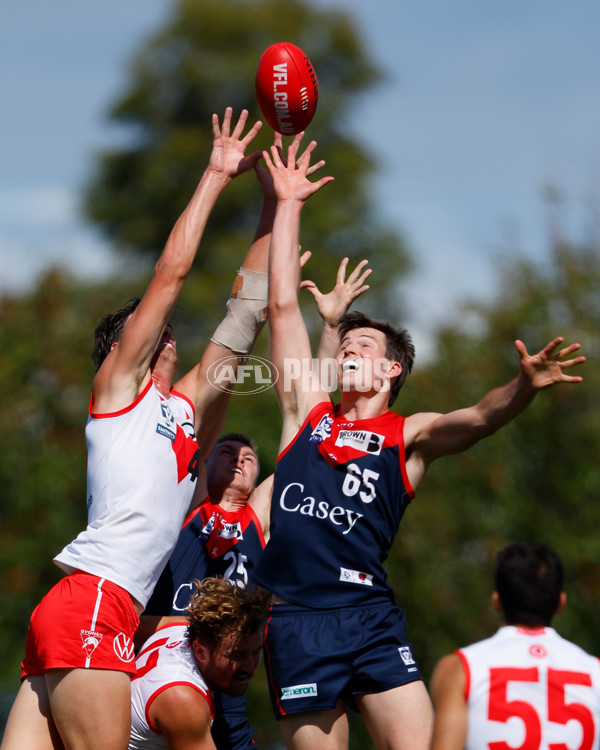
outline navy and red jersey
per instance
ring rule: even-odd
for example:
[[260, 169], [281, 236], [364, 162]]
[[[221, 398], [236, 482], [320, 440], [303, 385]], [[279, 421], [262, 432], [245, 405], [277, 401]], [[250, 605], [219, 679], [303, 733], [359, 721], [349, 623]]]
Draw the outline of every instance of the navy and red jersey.
[[176, 545], [145, 610], [145, 614], [164, 615], [175, 615], [184, 611], [188, 605], [193, 588], [192, 580], [218, 575], [247, 585], [265, 545], [261, 524], [252, 508], [247, 505], [235, 511], [228, 511], [206, 498], [185, 520]]
[[254, 581], [290, 603], [317, 608], [346, 607], [379, 599], [394, 600], [383, 565], [404, 512], [414, 495], [406, 471], [402, 416], [388, 411], [378, 417], [364, 420], [350, 421], [338, 414], [336, 407], [326, 401], [313, 408], [293, 441], [278, 457], [271, 507], [270, 539], [255, 572]]

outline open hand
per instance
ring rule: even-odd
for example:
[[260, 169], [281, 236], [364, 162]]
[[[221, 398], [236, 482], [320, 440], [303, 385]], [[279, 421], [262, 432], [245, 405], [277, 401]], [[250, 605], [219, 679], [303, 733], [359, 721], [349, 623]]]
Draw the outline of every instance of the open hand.
[[316, 141], [311, 141], [299, 158], [297, 155], [304, 132], [296, 135], [288, 148], [287, 158], [283, 157], [281, 144], [277, 142], [277, 136], [273, 146], [267, 151], [263, 151], [263, 157], [273, 181], [274, 190], [279, 200], [293, 200], [304, 202], [326, 184], [335, 178], [331, 176], [324, 177], [313, 183], [307, 178], [326, 163], [322, 160], [311, 166], [310, 161], [312, 152], [316, 146]]
[[575, 343], [555, 351], [564, 341], [564, 337], [557, 337], [546, 345], [540, 352], [534, 355], [529, 355], [524, 343], [518, 339], [514, 343], [520, 357], [520, 364], [522, 372], [536, 389], [544, 389], [561, 382], [574, 383], [581, 382], [583, 378], [579, 376], [568, 375], [563, 371], [586, 362], [585, 356], [580, 356], [570, 359], [565, 359], [580, 349], [580, 343]]
[[301, 282], [300, 287], [305, 288], [312, 294], [315, 299], [319, 313], [325, 322], [333, 327], [337, 326], [340, 320], [345, 314], [354, 300], [370, 288], [365, 281], [372, 272], [371, 268], [366, 268], [368, 260], [361, 260], [346, 280], [345, 276], [349, 260], [346, 256], [341, 262], [337, 274], [336, 283], [332, 291], [326, 294], [321, 293], [314, 281], [306, 280]]
[[260, 158], [261, 152], [257, 150], [246, 157], [245, 152], [248, 146], [254, 139], [262, 126], [262, 122], [258, 120], [243, 138], [241, 136], [248, 117], [248, 112], [245, 108], [241, 113], [236, 125], [231, 133], [232, 108], [227, 106], [223, 119], [222, 127], [220, 127], [218, 115], [212, 114], [213, 142], [213, 147], [209, 163], [209, 170], [232, 178], [251, 169]]

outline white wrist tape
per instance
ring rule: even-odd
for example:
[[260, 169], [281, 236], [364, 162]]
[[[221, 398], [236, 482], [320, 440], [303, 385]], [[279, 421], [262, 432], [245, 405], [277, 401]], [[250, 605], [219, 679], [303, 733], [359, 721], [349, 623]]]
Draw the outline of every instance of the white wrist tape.
[[236, 276], [228, 302], [226, 315], [215, 331], [211, 339], [215, 343], [228, 348], [238, 354], [248, 354], [267, 317], [268, 291], [268, 278], [267, 274], [240, 268]]

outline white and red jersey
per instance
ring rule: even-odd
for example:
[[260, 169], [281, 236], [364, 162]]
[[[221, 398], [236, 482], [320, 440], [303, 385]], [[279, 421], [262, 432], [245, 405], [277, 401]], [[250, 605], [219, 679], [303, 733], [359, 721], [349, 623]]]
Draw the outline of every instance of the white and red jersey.
[[457, 651], [465, 672], [465, 697], [468, 709], [468, 728], [466, 750], [592, 750], [599, 747], [600, 713], [600, 661], [550, 628], [531, 629], [505, 625], [492, 637]]
[[208, 688], [199, 670], [193, 651], [185, 634], [187, 623], [181, 622], [161, 628], [146, 641], [136, 659], [137, 676], [131, 681], [131, 730], [129, 750], [166, 750], [168, 744], [152, 723], [149, 716], [149, 709], [152, 702], [161, 692], [171, 687], [185, 685], [197, 690], [206, 700], [209, 706], [211, 723], [214, 717], [214, 705]]
[[194, 407], [184, 396], [172, 392], [168, 398], [163, 397], [151, 382], [130, 406], [117, 412], [105, 414], [90, 413], [86, 429], [88, 455], [87, 470], [88, 526], [56, 556], [55, 563], [68, 572], [78, 569], [110, 580], [129, 592], [140, 605], [144, 608], [176, 543], [182, 523], [188, 511], [195, 486], [198, 468], [198, 447], [194, 432]]

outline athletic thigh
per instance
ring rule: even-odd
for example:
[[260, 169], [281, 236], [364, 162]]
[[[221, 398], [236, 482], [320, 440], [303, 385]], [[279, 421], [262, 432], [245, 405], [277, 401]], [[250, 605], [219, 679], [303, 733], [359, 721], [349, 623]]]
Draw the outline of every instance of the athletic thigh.
[[45, 677], [52, 714], [57, 728], [63, 740], [66, 750], [127, 750], [131, 724], [131, 701], [130, 678], [127, 673], [113, 670], [101, 669], [78, 669], [53, 669], [46, 672]]
[[363, 718], [377, 750], [429, 750], [431, 740], [433, 721], [433, 708], [428, 694], [423, 682], [419, 680], [390, 689], [382, 692], [355, 696], [356, 705]]
[[34, 676], [24, 680], [11, 709], [5, 729], [1, 746], [2, 750], [62, 750], [63, 746], [54, 724], [50, 710], [47, 690], [43, 676]]
[[340, 699], [334, 709], [326, 711], [311, 711], [300, 714], [293, 714], [280, 719], [279, 724], [288, 750], [347, 750], [349, 742], [348, 720], [345, 702]]

